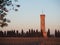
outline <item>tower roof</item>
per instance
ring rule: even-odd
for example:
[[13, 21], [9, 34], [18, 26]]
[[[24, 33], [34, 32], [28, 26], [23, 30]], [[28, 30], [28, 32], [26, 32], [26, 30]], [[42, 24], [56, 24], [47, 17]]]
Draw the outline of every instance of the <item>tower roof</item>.
[[43, 11], [42, 9], [42, 14], [39, 14], [45, 16], [45, 13], [44, 15]]
[[45, 16], [45, 14], [40, 14], [40, 16]]

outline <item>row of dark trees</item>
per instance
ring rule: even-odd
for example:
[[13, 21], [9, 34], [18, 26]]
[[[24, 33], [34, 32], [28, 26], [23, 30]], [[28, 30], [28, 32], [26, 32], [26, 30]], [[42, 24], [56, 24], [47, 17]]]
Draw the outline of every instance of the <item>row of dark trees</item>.
[[[24, 32], [23, 28], [20, 33], [17, 29], [17, 31], [13, 30], [9, 31], [3, 31], [5, 32], [1, 31], [0, 32], [0, 37], [43, 37], [43, 35], [42, 31], [38, 31], [38, 28], [37, 30], [29, 29], [29, 31]], [[50, 29], [48, 29], [47, 34], [48, 37], [60, 37], [60, 33], [59, 30], [57, 30], [59, 31], [55, 30], [55, 35], [51, 35], [50, 33]]]
[[55, 30], [55, 37], [60, 37], [60, 31], [58, 30], [59, 31]]
[[32, 29], [29, 29], [29, 31], [24, 32], [22, 28], [21, 33], [19, 33], [18, 29], [17, 31], [13, 30], [9, 31], [3, 31], [5, 32], [1, 31], [0, 32], [0, 37], [41, 37], [42, 35], [42, 33], [37, 30], [36, 31]]

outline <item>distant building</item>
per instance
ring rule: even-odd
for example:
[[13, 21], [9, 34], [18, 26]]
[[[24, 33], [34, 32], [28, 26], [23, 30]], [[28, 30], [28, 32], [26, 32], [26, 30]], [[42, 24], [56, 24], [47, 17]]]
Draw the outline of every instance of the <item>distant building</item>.
[[41, 20], [40, 25], [43, 37], [47, 37], [47, 33], [45, 31], [45, 14], [41, 14], [40, 17], [40, 22]]

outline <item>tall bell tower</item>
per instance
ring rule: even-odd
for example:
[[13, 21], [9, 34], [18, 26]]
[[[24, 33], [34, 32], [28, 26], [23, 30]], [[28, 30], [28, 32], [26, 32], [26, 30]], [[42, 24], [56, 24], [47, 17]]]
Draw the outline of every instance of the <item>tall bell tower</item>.
[[40, 16], [40, 28], [42, 29], [40, 29], [42, 32], [43, 37], [47, 37], [47, 33], [45, 31], [45, 14], [42, 13]]

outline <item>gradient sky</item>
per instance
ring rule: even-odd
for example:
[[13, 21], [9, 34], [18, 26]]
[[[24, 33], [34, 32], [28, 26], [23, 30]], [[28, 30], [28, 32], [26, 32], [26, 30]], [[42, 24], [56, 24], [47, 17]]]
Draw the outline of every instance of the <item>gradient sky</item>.
[[21, 31], [21, 29], [25, 29], [23, 30], [26, 31], [30, 28], [30, 29], [34, 28], [32, 29], [36, 29], [40, 30], [40, 15], [42, 12], [43, 9], [43, 12], [46, 16], [46, 22], [45, 20], [46, 24], [46, 32], [49, 27], [52, 34], [53, 32], [54, 34], [54, 30], [57, 29], [58, 30], [59, 29], [60, 31], [60, 0], [19, 0], [19, 3], [17, 3], [21, 5], [21, 7], [20, 7], [18, 12], [13, 11], [13, 10], [8, 12], [7, 18], [11, 20], [11, 23], [9, 23], [8, 27], [4, 27], [3, 30], [8, 30], [15, 29]]

